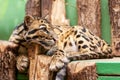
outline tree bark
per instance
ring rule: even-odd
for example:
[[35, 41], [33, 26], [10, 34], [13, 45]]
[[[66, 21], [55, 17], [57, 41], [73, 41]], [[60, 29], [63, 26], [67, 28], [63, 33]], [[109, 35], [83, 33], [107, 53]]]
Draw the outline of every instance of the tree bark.
[[93, 62], [83, 62], [77, 61], [75, 62], [70, 62], [72, 63], [68, 64], [67, 73], [67, 80], [97, 80], [97, 76], [98, 76], [96, 72], [96, 64]]
[[16, 68], [15, 64], [16, 60], [15, 62], [15, 56], [17, 48], [17, 45], [13, 43], [5, 41], [0, 41], [0, 80], [16, 80], [16, 79], [15, 75], [16, 77], [15, 72], [16, 70], [15, 66]]
[[101, 13], [100, 8], [100, 0], [77, 0], [77, 4], [78, 16], [78, 24], [82, 26], [86, 27], [92, 31], [94, 33], [99, 36], [101, 36], [100, 27], [100, 21], [101, 17], [100, 14], [101, 16], [100, 11]]
[[120, 0], [109, 0], [109, 4], [110, 14], [111, 26], [112, 30], [111, 28], [112, 38], [112, 44], [113, 54], [116, 56], [120, 56]]

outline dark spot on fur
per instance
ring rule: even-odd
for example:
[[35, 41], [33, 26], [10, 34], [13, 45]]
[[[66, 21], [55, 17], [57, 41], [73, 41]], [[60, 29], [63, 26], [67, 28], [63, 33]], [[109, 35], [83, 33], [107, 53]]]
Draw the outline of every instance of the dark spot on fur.
[[79, 43], [77, 44], [82, 44], [84, 42], [81, 40], [77, 42]]
[[69, 46], [72, 46], [72, 43], [70, 41]]
[[33, 36], [32, 39], [39, 38], [39, 36]]
[[64, 48], [65, 48], [67, 44], [67, 40], [64, 44]]
[[93, 44], [94, 44], [94, 42], [90, 42]]
[[77, 44], [76, 40], [75, 42], [75, 46]]
[[91, 45], [89, 46], [94, 49], [98, 47]]
[[28, 32], [28, 36], [29, 34], [33, 34], [37, 31], [39, 30], [37, 29], [35, 29]]
[[95, 35], [93, 33], [89, 31], [89, 33], [93, 36]]
[[81, 49], [81, 46], [79, 44], [78, 49]]
[[84, 48], [84, 49], [88, 47], [87, 45], [83, 45], [82, 48]]
[[97, 46], [100, 47], [101, 46], [101, 42], [99, 41], [98, 40]]
[[90, 40], [92, 40], [94, 39], [90, 37]]
[[95, 37], [96, 41], [97, 40], [99, 39]]
[[86, 32], [86, 28], [83, 27], [82, 31], [85, 32]]
[[81, 35], [77, 35], [76, 38], [79, 38], [80, 36]]
[[89, 42], [89, 39], [84, 36], [82, 36], [83, 38]]
[[26, 41], [27, 40], [31, 39], [31, 37], [26, 37]]
[[64, 38], [66, 39], [70, 36], [68, 35]]
[[24, 30], [23, 28], [21, 31], [19, 31], [18, 35], [22, 33]]
[[77, 29], [74, 34], [75, 36], [77, 33]]

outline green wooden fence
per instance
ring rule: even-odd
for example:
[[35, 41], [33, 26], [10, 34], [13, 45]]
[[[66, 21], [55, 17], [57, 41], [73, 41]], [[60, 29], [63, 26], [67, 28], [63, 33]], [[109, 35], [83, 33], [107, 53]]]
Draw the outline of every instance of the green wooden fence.
[[[16, 25], [22, 22], [25, 14], [25, 6], [26, 0], [0, 0], [0, 40], [8, 40], [9, 37], [11, 33]], [[120, 76], [105, 76], [101, 74], [120, 74], [120, 62], [118, 61], [114, 62], [110, 61], [109, 62], [103, 61], [96, 61], [97, 65], [97, 70], [98, 74], [102, 75], [98, 77], [98, 80], [120, 80]], [[102, 18], [101, 25], [102, 34], [102, 38], [108, 42], [109, 43], [111, 43], [110, 25], [110, 21], [108, 5], [108, 0], [101, 0], [101, 14]], [[76, 25], [77, 23], [77, 15], [76, 4], [76, 0], [66, 0], [67, 3], [69, 3], [69, 5], [66, 4], [67, 17], [69, 18], [71, 22], [69, 23], [72, 25]], [[23, 74], [17, 74], [17, 80], [28, 80], [27, 76]]]

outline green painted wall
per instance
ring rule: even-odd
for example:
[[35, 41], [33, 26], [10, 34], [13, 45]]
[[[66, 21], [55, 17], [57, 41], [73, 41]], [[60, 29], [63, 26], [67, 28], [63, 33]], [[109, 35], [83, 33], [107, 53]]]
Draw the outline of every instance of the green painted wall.
[[23, 19], [25, 12], [25, 4], [26, 0], [0, 0], [0, 40], [8, 40], [9, 37], [11, 33], [15, 26], [23, 21]]

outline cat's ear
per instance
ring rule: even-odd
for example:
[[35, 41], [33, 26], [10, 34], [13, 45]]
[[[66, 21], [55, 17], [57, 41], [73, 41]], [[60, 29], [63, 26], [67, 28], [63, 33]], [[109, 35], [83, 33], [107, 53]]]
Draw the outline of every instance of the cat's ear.
[[24, 22], [26, 26], [30, 26], [34, 19], [32, 16], [28, 15], [26, 15], [24, 19]]

